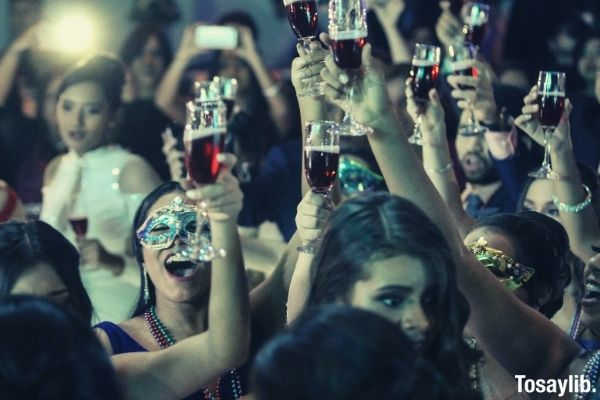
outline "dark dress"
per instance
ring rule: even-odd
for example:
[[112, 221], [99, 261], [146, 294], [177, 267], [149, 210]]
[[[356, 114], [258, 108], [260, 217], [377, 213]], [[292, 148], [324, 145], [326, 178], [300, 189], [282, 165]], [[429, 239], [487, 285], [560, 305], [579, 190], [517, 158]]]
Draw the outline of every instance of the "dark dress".
[[[144, 348], [138, 343], [121, 328], [117, 325], [106, 321], [98, 324], [95, 327], [103, 330], [108, 336], [114, 355], [119, 354], [137, 352], [147, 352], [148, 350]], [[232, 374], [228, 372], [221, 377], [219, 390], [221, 395], [221, 399], [226, 400], [235, 400], [232, 388]], [[247, 368], [243, 367], [238, 370], [242, 388], [242, 395], [247, 394]], [[203, 391], [199, 391], [183, 400], [193, 400], [204, 399]]]

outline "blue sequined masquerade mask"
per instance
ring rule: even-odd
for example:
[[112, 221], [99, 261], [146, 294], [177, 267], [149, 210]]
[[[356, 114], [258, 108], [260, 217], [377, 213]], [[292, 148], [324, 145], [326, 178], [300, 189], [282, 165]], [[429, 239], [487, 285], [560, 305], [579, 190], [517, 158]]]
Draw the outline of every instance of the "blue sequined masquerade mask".
[[182, 198], [178, 196], [174, 198], [170, 204], [155, 211], [151, 217], [137, 230], [137, 237], [143, 247], [154, 249], [165, 249], [171, 247], [178, 236], [185, 242], [190, 242], [196, 233], [197, 217], [197, 209], [194, 205], [186, 204]]
[[383, 177], [373, 172], [364, 164], [352, 158], [345, 155], [340, 156], [339, 173], [339, 177], [343, 194], [345, 196], [349, 196], [358, 192], [369, 191], [376, 191], [385, 190], [385, 185]]

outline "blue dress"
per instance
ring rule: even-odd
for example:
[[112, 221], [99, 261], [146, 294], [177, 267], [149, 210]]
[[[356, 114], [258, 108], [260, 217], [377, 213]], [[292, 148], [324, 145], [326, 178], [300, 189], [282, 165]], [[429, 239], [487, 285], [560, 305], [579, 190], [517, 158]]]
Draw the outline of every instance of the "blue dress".
[[[103, 330], [108, 336], [114, 355], [119, 354], [135, 352], [147, 352], [148, 350], [144, 348], [130, 336], [120, 327], [114, 323], [105, 321], [94, 326]], [[235, 373], [229, 372], [221, 377], [219, 385], [220, 398], [224, 400], [235, 400], [232, 385], [234, 381]], [[242, 395], [247, 394], [247, 385], [245, 384], [247, 375], [247, 368], [242, 367], [236, 371], [240, 379]], [[196, 400], [205, 398], [202, 390], [184, 399], [185, 400]]]

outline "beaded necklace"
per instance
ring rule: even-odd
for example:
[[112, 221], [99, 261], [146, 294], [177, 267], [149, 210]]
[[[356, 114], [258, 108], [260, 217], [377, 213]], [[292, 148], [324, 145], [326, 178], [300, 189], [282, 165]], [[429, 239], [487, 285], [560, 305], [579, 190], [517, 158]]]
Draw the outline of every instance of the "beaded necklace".
[[[150, 306], [144, 314], [144, 318], [153, 337], [161, 349], [164, 349], [176, 343], [175, 340], [168, 330], [162, 323], [158, 317], [154, 306]], [[234, 399], [239, 399], [242, 394], [241, 380], [236, 369], [231, 369], [228, 374], [231, 384]], [[207, 388], [203, 389], [203, 394], [204, 400], [221, 400], [220, 388], [222, 377], [217, 380], [216, 391], [214, 394]]]
[[592, 390], [588, 393], [582, 393], [580, 392], [575, 395], [575, 400], [585, 400], [589, 398], [590, 394], [594, 392], [597, 383], [599, 370], [600, 366], [600, 351], [598, 351], [587, 361], [583, 370], [583, 374], [587, 380], [591, 383]]

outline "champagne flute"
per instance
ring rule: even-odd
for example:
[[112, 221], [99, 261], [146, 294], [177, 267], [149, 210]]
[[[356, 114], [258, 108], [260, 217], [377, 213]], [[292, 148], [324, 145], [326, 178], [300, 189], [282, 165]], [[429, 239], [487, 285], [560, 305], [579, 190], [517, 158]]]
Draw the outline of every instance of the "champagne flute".
[[465, 3], [461, 10], [461, 16], [464, 23], [463, 28], [463, 34], [466, 42], [473, 45], [480, 47], [485, 36], [487, 23], [488, 23], [490, 15], [490, 5], [480, 2], [474, 2], [470, 1], [470, 2]]
[[[477, 77], [477, 72], [476, 68], [469, 66], [469, 62], [476, 59], [478, 51], [478, 47], [468, 43], [448, 46], [448, 56], [450, 60], [449, 64], [453, 74], [455, 75]], [[460, 125], [458, 129], [458, 134], [464, 136], [477, 136], [486, 132], [488, 129], [481, 125], [475, 115], [474, 105], [472, 101], [468, 100], [466, 109], [468, 120]], [[458, 85], [459, 89], [465, 91], [475, 91], [473, 87], [465, 85]]]
[[[352, 81], [347, 96], [347, 105], [352, 106], [352, 98], [356, 89], [356, 79], [360, 73], [362, 62], [362, 49], [366, 45], [368, 32], [367, 21], [367, 11], [365, 0], [329, 0], [329, 33], [331, 40], [331, 49], [336, 65], [348, 72]], [[351, 110], [346, 113], [339, 127], [341, 135], [360, 136], [370, 133], [372, 129], [356, 122], [353, 118]]]
[[[187, 122], [184, 131], [185, 164], [189, 180], [195, 185], [214, 184], [221, 170], [221, 165], [218, 159], [220, 154], [224, 151], [227, 128], [227, 108], [224, 102], [218, 99], [199, 102], [191, 101], [187, 103]], [[203, 229], [208, 223], [208, 215], [204, 209], [201, 220], [197, 221], [197, 230], [190, 244], [194, 249], [192, 251], [185, 249], [180, 251], [181, 256], [190, 257], [205, 262], [210, 261], [216, 257], [217, 253]]]
[[[340, 125], [332, 121], [313, 121], [307, 123], [305, 127], [307, 134], [304, 146], [304, 164], [305, 176], [312, 191], [323, 196], [327, 204], [331, 205], [330, 193], [335, 184], [338, 172], [340, 149]], [[319, 240], [314, 240], [302, 247], [305, 251], [314, 252], [316, 243]]]
[[[310, 43], [316, 39], [318, 31], [318, 5], [316, 0], [283, 0], [284, 7], [286, 8], [289, 24], [306, 51], [310, 53]], [[321, 96], [323, 93], [323, 88], [320, 79], [308, 78], [304, 80], [306, 88], [302, 93], [299, 93], [300, 96]]]
[[441, 49], [437, 46], [416, 43], [410, 71], [411, 83], [411, 87], [414, 94], [414, 99], [419, 107], [419, 113], [414, 125], [413, 135], [408, 138], [409, 143], [417, 145], [422, 145], [422, 134], [421, 129], [422, 117], [426, 110], [427, 105], [429, 101], [429, 94], [430, 90], [435, 88], [439, 76]]
[[552, 170], [550, 160], [550, 145], [549, 141], [561, 119], [565, 105], [565, 100], [566, 74], [562, 72], [550, 71], [540, 71], [537, 86], [537, 99], [539, 110], [538, 118], [544, 133], [544, 157], [541, 167], [537, 170], [529, 174], [530, 177], [541, 179], [557, 179], [556, 173]]

